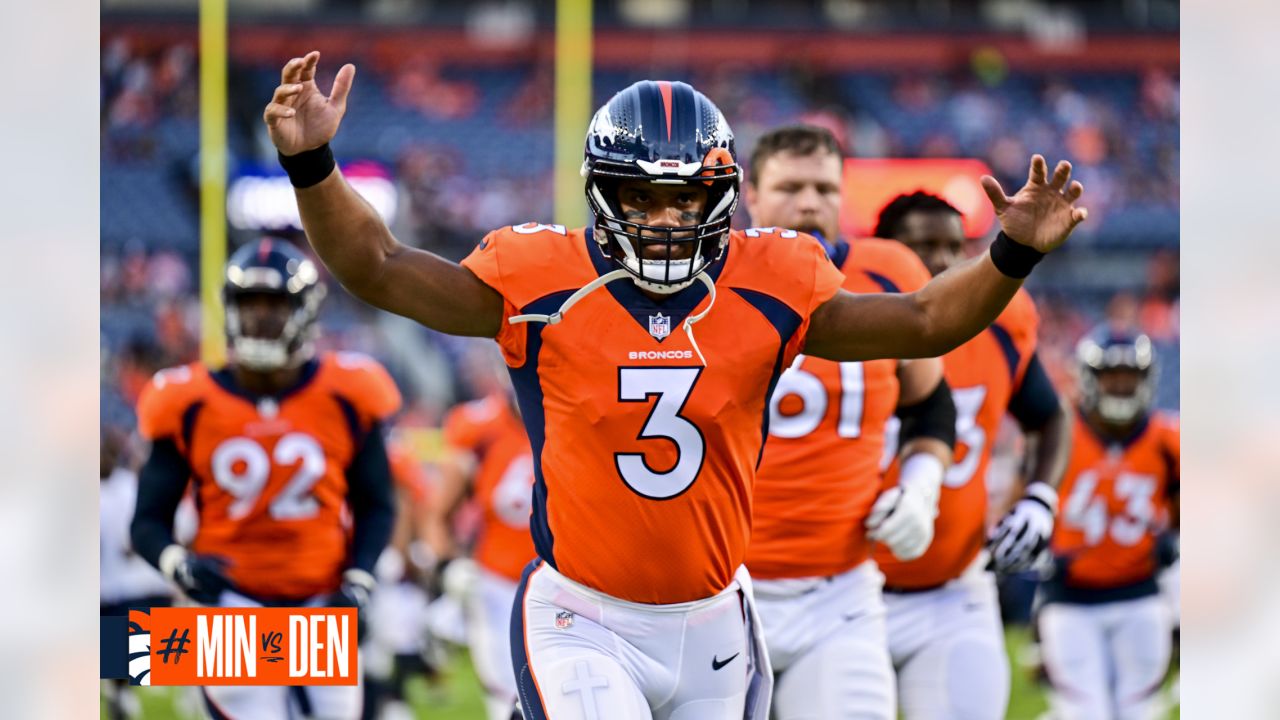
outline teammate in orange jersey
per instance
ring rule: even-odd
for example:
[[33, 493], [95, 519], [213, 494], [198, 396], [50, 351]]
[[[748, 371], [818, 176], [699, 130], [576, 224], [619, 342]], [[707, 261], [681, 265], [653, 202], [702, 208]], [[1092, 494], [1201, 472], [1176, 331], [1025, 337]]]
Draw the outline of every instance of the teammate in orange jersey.
[[[433, 550], [446, 566], [441, 571], [446, 590], [460, 594], [466, 613], [466, 627], [473, 665], [486, 693], [486, 707], [490, 720], [510, 720], [516, 707], [517, 691], [512, 665], [510, 632], [511, 610], [522, 571], [536, 555], [529, 529], [534, 478], [534, 465], [530, 445], [508, 382], [508, 388], [453, 409], [445, 421], [444, 434], [452, 455], [444, 468], [439, 504], [433, 509], [430, 536]], [[469, 492], [482, 507], [483, 521], [471, 558], [462, 557], [450, 530], [450, 517]]]
[[1041, 254], [1060, 246], [1087, 212], [1072, 205], [1084, 191], [1063, 162], [1050, 174], [1043, 157], [1033, 157], [1028, 183], [1011, 198], [989, 177], [985, 184], [1006, 232], [989, 253], [938, 278], [916, 293], [857, 295], [840, 290], [844, 279], [813, 238], [789, 231], [729, 230], [740, 187], [731, 129], [711, 101], [684, 83], [643, 81], [622, 90], [597, 112], [589, 127], [583, 172], [596, 223], [588, 228], [528, 224], [491, 232], [461, 266], [401, 244], [344, 180], [327, 145], [337, 131], [355, 75], [353, 65], [339, 69], [329, 98], [314, 83], [319, 52], [289, 61], [263, 117], [291, 180], [309, 239], [340, 281], [365, 301], [448, 333], [496, 338], [510, 369], [536, 462], [531, 528], [539, 558], [526, 569], [513, 611], [511, 654], [526, 717], [763, 717], [768, 712], [772, 675], [760, 636], [744, 562], [750, 530], [752, 488], [772, 386], [798, 352], [839, 361], [938, 356], [982, 330], [1008, 302]]
[[[776, 681], [773, 708], [775, 718], [896, 718], [895, 681], [887, 647], [881, 575], [870, 558], [870, 541], [882, 542], [904, 560], [923, 554], [932, 536], [937, 497], [954, 441], [956, 415], [939, 358], [837, 363], [799, 356], [780, 378], [770, 404], [769, 435], [756, 479], [752, 535], [747, 564], [752, 576]], [[894, 241], [869, 239], [847, 242], [838, 236], [843, 157], [835, 138], [826, 129], [795, 125], [765, 133], [753, 151], [746, 200], [754, 225], [781, 225], [827, 239], [827, 253], [846, 277], [844, 288], [853, 292], [911, 292], [928, 283], [929, 273], [912, 252]], [[902, 457], [908, 478], [882, 493], [881, 459], [885, 451], [885, 425], [896, 407], [904, 422]]]
[[[366, 356], [326, 353], [316, 358], [313, 347], [316, 314], [324, 293], [315, 264], [289, 243], [266, 238], [238, 249], [227, 263], [223, 293], [230, 362], [218, 371], [199, 363], [160, 371], [139, 397], [139, 430], [153, 445], [140, 475], [137, 507], [130, 534], [138, 552], [198, 603], [225, 606], [290, 605], [363, 607], [374, 583], [371, 571], [391, 532], [394, 514], [382, 423], [399, 408], [400, 396], [384, 369]], [[342, 686], [302, 688], [225, 686], [204, 689], [213, 717], [287, 717], [291, 706], [309, 708], [312, 717], [353, 718], [360, 714], [360, 688]], [[173, 541], [174, 510], [191, 480], [200, 522], [189, 548]]]
[[[998, 573], [1027, 569], [1042, 555], [1052, 531], [1056, 491], [1070, 447], [1070, 417], [1036, 356], [1036, 312], [1028, 294], [1020, 291], [989, 329], [942, 358], [957, 410], [956, 459], [944, 479], [933, 543], [923, 557], [906, 563], [879, 549], [875, 556], [885, 575], [890, 651], [897, 671], [899, 697], [904, 716], [910, 720], [941, 718], [1004, 718], [1009, 692], [1009, 671], [993, 574], [983, 571], [988, 561]], [[961, 214], [940, 198], [920, 192], [898, 197], [881, 212], [875, 234], [900, 240], [917, 253], [935, 277], [962, 262], [964, 237]], [[1015, 418], [1029, 441], [1023, 494], [989, 537], [986, 527], [986, 474], [995, 434], [1006, 411]]]
[[1054, 575], [1041, 586], [1038, 622], [1044, 666], [1053, 688], [1051, 696], [1055, 717], [1124, 720], [1152, 718], [1158, 714], [1158, 692], [1170, 659], [1172, 619], [1168, 608], [1159, 595], [1156, 573], [1176, 557], [1173, 547], [1165, 542], [1178, 524], [1180, 437], [1178, 418], [1150, 410], [1157, 377], [1157, 357], [1148, 336], [1103, 326], [1082, 340], [1078, 347], [1081, 388], [1074, 445], [1062, 488], [1064, 497], [1053, 538]]

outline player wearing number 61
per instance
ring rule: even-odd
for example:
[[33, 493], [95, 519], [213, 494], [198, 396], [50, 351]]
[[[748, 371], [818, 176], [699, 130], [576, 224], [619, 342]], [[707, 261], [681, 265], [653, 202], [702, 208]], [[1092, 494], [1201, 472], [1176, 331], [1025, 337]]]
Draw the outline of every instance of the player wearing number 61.
[[998, 248], [932, 281], [917, 293], [856, 295], [840, 290], [844, 280], [813, 237], [784, 231], [732, 231], [728, 225], [739, 200], [740, 177], [730, 126], [711, 101], [684, 83], [643, 81], [621, 91], [596, 113], [588, 132], [583, 174], [595, 221], [590, 229], [530, 224], [490, 232], [461, 266], [399, 243], [338, 172], [327, 143], [336, 135], [354, 78], [355, 66], [342, 66], [327, 98], [314, 83], [318, 52], [289, 61], [263, 118], [293, 183], [306, 233], [323, 261], [355, 296], [442, 332], [496, 338], [510, 369], [536, 462], [531, 530], [540, 559], [526, 569], [512, 617], [513, 664], [526, 717], [766, 717], [772, 677], [755, 621], [749, 578], [741, 569], [749, 542], [753, 478], [764, 438], [770, 390], [798, 352], [838, 361], [938, 356], [985, 328], [1015, 293], [1037, 257], [1061, 245], [1086, 212], [1073, 206], [1082, 191], [1063, 162], [1050, 178], [1043, 157], [1033, 157], [1029, 182], [1011, 198], [991, 178], [984, 182], [1008, 236]]
[[[223, 606], [363, 606], [373, 585], [372, 567], [389, 539], [394, 517], [389, 464], [383, 440], [383, 423], [398, 409], [401, 397], [384, 369], [370, 358], [353, 354], [313, 353], [315, 319], [324, 292], [315, 263], [287, 242], [265, 238], [237, 249], [227, 264], [223, 294], [230, 359], [225, 369], [211, 369], [200, 362], [159, 372], [141, 394], [137, 411], [141, 434], [153, 443], [149, 457], [140, 472], [137, 508], [131, 530], [134, 548], [197, 603]], [[299, 702], [286, 687], [220, 686], [203, 689], [212, 717], [292, 717], [289, 704]], [[316, 717], [359, 717], [359, 686], [298, 687]], [[172, 518], [190, 480], [200, 524], [190, 548], [173, 540]]]

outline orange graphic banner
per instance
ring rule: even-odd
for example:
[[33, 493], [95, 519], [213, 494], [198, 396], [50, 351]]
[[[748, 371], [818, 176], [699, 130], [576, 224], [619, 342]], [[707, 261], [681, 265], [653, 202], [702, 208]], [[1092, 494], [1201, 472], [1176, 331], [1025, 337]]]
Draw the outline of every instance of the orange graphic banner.
[[[180, 686], [235, 685], [357, 685], [359, 675], [358, 662], [357, 614], [354, 608], [152, 608], [149, 612], [130, 610], [129, 644], [131, 653], [130, 674], [137, 684]], [[146, 647], [147, 654], [133, 658], [134, 651]]]

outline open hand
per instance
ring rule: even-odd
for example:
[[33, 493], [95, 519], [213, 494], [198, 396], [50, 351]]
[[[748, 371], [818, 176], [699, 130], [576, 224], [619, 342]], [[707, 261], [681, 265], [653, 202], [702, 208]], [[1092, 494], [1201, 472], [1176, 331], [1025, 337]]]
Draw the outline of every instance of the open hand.
[[1037, 154], [1032, 157], [1027, 183], [1011, 197], [1005, 195], [1000, 183], [990, 176], [982, 176], [981, 183], [991, 202], [1005, 234], [1018, 243], [1029, 246], [1042, 253], [1047, 253], [1062, 245], [1075, 227], [1087, 218], [1087, 208], [1074, 206], [1085, 190], [1079, 181], [1070, 181], [1072, 166], [1065, 160], [1058, 163], [1051, 178], [1047, 178], [1047, 163], [1043, 156]]
[[336, 75], [330, 95], [326, 97], [319, 89], [315, 81], [316, 69], [321, 53], [312, 51], [303, 57], [291, 59], [282, 70], [281, 82], [264, 112], [264, 117], [272, 142], [283, 155], [290, 156], [322, 146], [334, 137], [346, 108], [346, 102], [354, 80], [355, 68], [353, 64], [345, 64]]

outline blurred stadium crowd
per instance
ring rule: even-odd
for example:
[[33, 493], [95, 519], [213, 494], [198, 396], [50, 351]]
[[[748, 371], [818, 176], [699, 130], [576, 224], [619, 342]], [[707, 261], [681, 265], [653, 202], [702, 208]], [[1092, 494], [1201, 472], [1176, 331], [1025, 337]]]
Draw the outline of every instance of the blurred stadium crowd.
[[[1056, 254], [1028, 285], [1042, 313], [1041, 352], [1060, 387], [1072, 388], [1070, 353], [1079, 337], [1102, 317], [1139, 325], [1157, 341], [1164, 362], [1157, 405], [1178, 407], [1178, 143], [1179, 85], [1175, 70], [1156, 66], [1139, 71], [1013, 72], [995, 51], [979, 52], [947, 74], [883, 71], [834, 72], [727, 65], [687, 73], [684, 77], [707, 92], [732, 120], [743, 150], [770, 127], [799, 120], [829, 127], [854, 157], [977, 157], [987, 161], [1003, 184], [1017, 186], [1029, 153], [1070, 158], [1090, 193], [1091, 220], [1061, 259]], [[138, 388], [157, 369], [196, 358], [198, 352], [197, 95], [195, 43], [180, 33], [164, 42], [126, 30], [104, 30], [102, 49], [101, 302], [103, 421], [127, 427]], [[488, 228], [551, 217], [551, 65], [495, 66], [409, 55], [391, 66], [347, 56], [362, 68], [344, 133], [334, 145], [339, 157], [372, 160], [392, 175], [401, 202], [393, 227], [403, 240], [459, 260]], [[341, 292], [329, 299], [323, 318], [327, 344], [370, 353], [387, 363], [419, 414], [430, 424], [448, 406], [473, 395], [458, 372], [459, 342], [376, 315]], [[232, 54], [230, 141], [233, 174], [261, 172], [275, 164], [256, 109], [277, 81], [274, 65], [238, 62]], [[649, 71], [597, 70], [594, 80], [596, 103]], [[410, 367], [395, 347], [401, 341], [426, 350], [431, 361]], [[232, 229], [233, 246], [258, 236], [254, 229]]]

